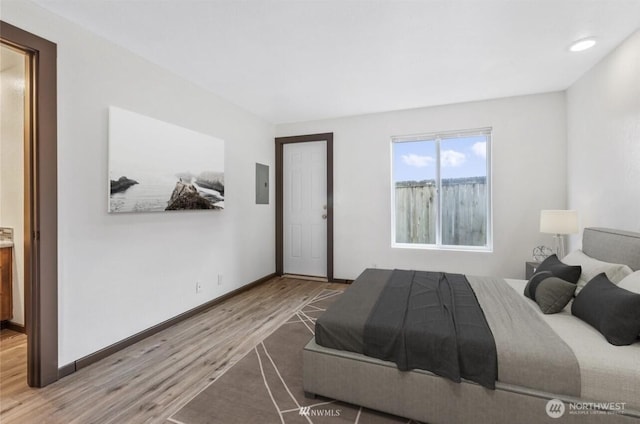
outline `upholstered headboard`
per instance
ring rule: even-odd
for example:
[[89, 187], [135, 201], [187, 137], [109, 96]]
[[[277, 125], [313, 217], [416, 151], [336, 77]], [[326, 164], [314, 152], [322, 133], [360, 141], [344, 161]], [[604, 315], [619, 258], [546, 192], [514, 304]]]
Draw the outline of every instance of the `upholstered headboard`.
[[640, 270], [640, 233], [604, 228], [585, 228], [583, 233], [582, 250], [589, 256], [606, 262], [626, 264], [634, 270]]

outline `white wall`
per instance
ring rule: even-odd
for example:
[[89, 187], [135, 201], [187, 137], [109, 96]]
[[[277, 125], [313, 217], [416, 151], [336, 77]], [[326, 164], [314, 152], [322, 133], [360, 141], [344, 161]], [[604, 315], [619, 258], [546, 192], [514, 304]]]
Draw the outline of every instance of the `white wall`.
[[[226, 101], [24, 0], [2, 1], [2, 19], [58, 44], [58, 103], [59, 273], [59, 364], [64, 365], [270, 273], [274, 272], [274, 205], [255, 205], [255, 162], [270, 164], [273, 181], [274, 127]], [[110, 104], [225, 140], [226, 209], [221, 211], [107, 215], [107, 117]], [[196, 280], [203, 281], [204, 293], [195, 294]], [[217, 286], [217, 273], [223, 274], [223, 286]]]
[[[551, 93], [494, 100], [318, 121], [277, 125], [277, 136], [286, 136], [330, 132], [334, 132], [334, 207], [335, 278], [354, 279], [365, 267], [420, 269], [443, 270], [479, 275], [497, 275], [524, 278], [524, 261], [530, 260], [533, 247], [541, 244], [552, 245], [551, 238], [539, 233], [539, 213], [541, 209], [565, 208], [566, 204], [566, 123], [564, 93]], [[391, 248], [390, 136], [493, 126], [492, 160], [493, 164], [493, 223], [494, 253]]]
[[17, 65], [4, 70], [0, 74], [1, 95], [0, 100], [0, 226], [13, 228], [14, 240], [12, 274], [12, 288], [13, 318], [9, 321], [24, 326], [24, 204], [24, 98], [25, 64], [24, 59], [20, 60], [21, 54], [3, 47], [3, 55], [7, 54], [14, 57], [3, 56], [4, 65], [10, 62]]
[[[640, 30], [630, 37], [575, 83], [567, 92], [568, 162], [568, 189], [569, 207], [579, 210], [582, 228], [590, 226], [610, 227], [640, 232]], [[579, 245], [580, 237], [572, 237], [573, 245]]]

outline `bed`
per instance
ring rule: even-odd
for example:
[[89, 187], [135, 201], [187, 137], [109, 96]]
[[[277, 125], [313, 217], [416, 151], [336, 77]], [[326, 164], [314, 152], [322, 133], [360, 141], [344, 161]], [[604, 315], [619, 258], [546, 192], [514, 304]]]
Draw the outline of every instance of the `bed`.
[[[487, 315], [487, 322], [496, 319], [509, 322], [510, 317], [525, 315], [528, 322], [536, 322], [541, 332], [548, 331], [538, 340], [519, 336], [517, 326], [511, 329], [513, 335], [492, 328], [498, 348], [498, 374], [494, 389], [464, 378], [458, 383], [425, 370], [400, 371], [396, 363], [364, 355], [362, 344], [364, 319], [376, 302], [376, 292], [389, 277], [391, 270], [368, 270], [364, 272], [335, 304], [319, 319], [321, 339], [333, 339], [334, 347], [319, 345], [314, 337], [303, 350], [303, 386], [306, 393], [335, 399], [427, 423], [530, 423], [551, 422], [584, 423], [640, 423], [640, 341], [624, 346], [615, 346], [607, 342], [599, 331], [571, 314], [571, 303], [558, 313], [545, 315], [537, 305], [522, 294], [527, 281], [500, 278], [501, 284], [486, 277], [468, 277], [475, 289], [488, 290], [480, 304], [494, 297], [506, 299], [504, 309], [489, 305], [487, 309], [499, 309], [497, 319]], [[586, 228], [583, 235], [582, 251], [591, 258], [610, 263], [626, 264], [632, 271], [640, 270], [640, 234], [601, 228]], [[509, 362], [507, 352], [519, 350], [527, 353], [530, 366]], [[550, 402], [563, 401], [564, 412], [559, 420], [551, 417], [547, 410]], [[564, 350], [554, 347], [544, 351], [545, 346], [552, 343], [554, 338], [560, 338]], [[503, 341], [513, 339], [511, 344], [503, 345]], [[341, 325], [331, 328], [332, 320]]]

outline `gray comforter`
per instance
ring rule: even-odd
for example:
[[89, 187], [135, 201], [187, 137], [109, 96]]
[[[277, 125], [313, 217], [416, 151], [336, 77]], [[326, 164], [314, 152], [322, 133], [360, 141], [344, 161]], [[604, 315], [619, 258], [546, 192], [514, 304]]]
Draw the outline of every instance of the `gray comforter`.
[[[525, 300], [501, 279], [490, 277], [480, 277], [466, 276], [480, 304], [495, 340], [498, 362], [498, 381], [553, 393], [580, 396], [580, 373], [577, 361], [573, 352], [566, 344], [539, 316]], [[364, 354], [364, 332], [365, 324], [392, 271], [388, 270], [366, 269], [345, 292], [316, 322], [316, 342], [321, 346]]]
[[367, 356], [394, 362], [400, 370], [423, 369], [460, 383], [462, 377], [494, 390], [497, 377], [497, 354], [494, 340], [481, 308], [469, 283], [464, 275], [438, 272], [394, 270], [369, 316], [364, 329], [364, 351]]

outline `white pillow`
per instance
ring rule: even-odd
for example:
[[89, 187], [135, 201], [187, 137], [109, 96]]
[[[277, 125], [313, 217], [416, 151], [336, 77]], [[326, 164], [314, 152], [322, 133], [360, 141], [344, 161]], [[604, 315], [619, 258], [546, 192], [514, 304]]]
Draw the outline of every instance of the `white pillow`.
[[640, 270], [634, 272], [623, 279], [618, 285], [620, 287], [629, 291], [640, 294]]
[[575, 295], [577, 295], [587, 283], [597, 275], [604, 272], [609, 280], [616, 284], [634, 271], [626, 265], [610, 263], [601, 261], [588, 256], [581, 249], [572, 252], [563, 258], [562, 262], [568, 265], [580, 265], [582, 268], [580, 277], [577, 284]]

